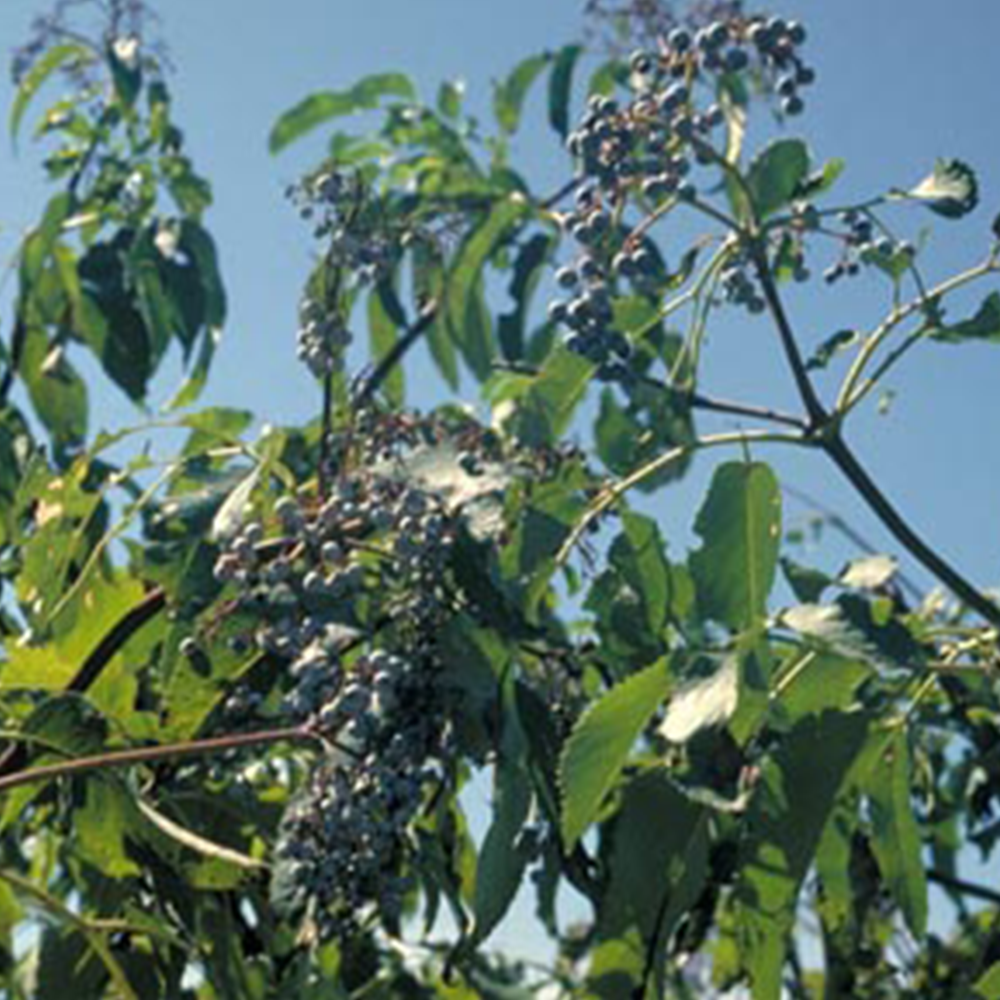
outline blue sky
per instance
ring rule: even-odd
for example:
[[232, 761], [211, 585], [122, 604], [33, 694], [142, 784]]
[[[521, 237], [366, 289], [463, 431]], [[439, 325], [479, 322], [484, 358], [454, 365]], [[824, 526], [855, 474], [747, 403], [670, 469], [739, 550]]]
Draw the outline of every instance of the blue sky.
[[[250, 407], [272, 422], [300, 422], [314, 414], [316, 397], [310, 379], [294, 359], [295, 310], [311, 249], [307, 234], [283, 198], [282, 188], [321, 153], [320, 137], [275, 158], [266, 153], [266, 135], [276, 115], [313, 90], [342, 87], [370, 72], [400, 68], [409, 73], [429, 100], [441, 79], [464, 79], [472, 107], [485, 107], [491, 84], [523, 56], [581, 36], [580, 0], [364, 0], [289, 0], [281, 4], [259, 0], [162, 0], [163, 30], [178, 70], [173, 85], [176, 113], [199, 169], [216, 183], [216, 203], [207, 220], [220, 246], [231, 303], [230, 319], [205, 402]], [[996, 125], [996, 40], [1000, 35], [1000, 5], [993, 0], [953, 0], [947, 7], [929, 0], [842, 0], [832, 3], [789, 0], [774, 9], [803, 20], [811, 32], [807, 51], [820, 76], [796, 129], [808, 138], [818, 159], [841, 155], [849, 163], [837, 193], [845, 201], [916, 183], [942, 155], [960, 157], [979, 169], [983, 205], [967, 219], [949, 224], [917, 209], [894, 209], [900, 234], [914, 238], [925, 224], [936, 222], [926, 267], [932, 281], [977, 261], [985, 251], [990, 222], [1000, 208], [1000, 132]], [[860, 455], [904, 512], [973, 580], [985, 586], [1000, 582], [1000, 397], [1000, 346], [952, 347], [931, 344], [909, 357], [890, 380], [898, 395], [886, 417], [869, 406], [847, 429]], [[763, 324], [731, 315], [710, 338], [706, 385], [720, 394], [795, 409], [797, 404], [772, 332]], [[790, 293], [790, 307], [805, 344], [814, 345], [838, 328], [877, 322], [887, 296], [871, 278], [827, 292], [818, 281]], [[20, 233], [36, 219], [46, 193], [38, 182], [37, 149], [26, 146], [17, 159], [0, 139], [0, 262], [6, 266]], [[769, 454], [784, 481], [823, 498], [889, 552], [898, 549], [819, 457]], [[693, 513], [713, 463], [701, 460], [687, 482], [646, 504], [662, 518], [675, 553], [686, 545]], [[519, 150], [533, 175], [550, 180], [569, 168], [551, 137], [529, 128]], [[0, 47], [10, 49], [22, 38], [39, 0], [4, 0], [0, 6]], [[135, 422], [138, 414], [111, 396], [95, 400], [98, 425]], [[847, 550], [838, 547], [816, 556], [828, 569], [835, 569]], [[0, 295], [0, 332], [9, 328], [9, 282]], [[6, 72], [0, 79], [0, 106], [8, 108], [12, 90]], [[789, 500], [790, 521], [804, 509]], [[970, 312], [979, 299], [971, 295], [963, 301]], [[732, 429], [732, 419], [709, 426]]]

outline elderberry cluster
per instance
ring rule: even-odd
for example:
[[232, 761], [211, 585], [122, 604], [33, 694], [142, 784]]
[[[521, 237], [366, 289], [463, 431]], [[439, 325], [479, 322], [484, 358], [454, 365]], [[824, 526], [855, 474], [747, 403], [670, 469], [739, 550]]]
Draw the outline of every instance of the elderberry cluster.
[[377, 649], [352, 662], [349, 681], [318, 715], [323, 729], [336, 734], [340, 751], [332, 755], [285, 814], [276, 851], [277, 871], [274, 893], [292, 910], [307, 909], [323, 939], [352, 933], [374, 912], [384, 920], [398, 922], [409, 883], [403, 871], [410, 848], [407, 831], [424, 802], [428, 785], [442, 781], [442, 762], [452, 753], [450, 728], [443, 722], [434, 657], [398, 656]]
[[[785, 114], [798, 114], [803, 108], [800, 90], [812, 83], [816, 75], [799, 54], [807, 32], [798, 22], [777, 18], [745, 17], [737, 8], [696, 30], [677, 24], [660, 42], [658, 51], [636, 51], [630, 58], [632, 98], [624, 103], [599, 93], [591, 97], [577, 128], [567, 137], [567, 148], [578, 164], [577, 192], [573, 210], [562, 219], [564, 227], [583, 250], [575, 265], [559, 269], [556, 284], [573, 297], [551, 302], [549, 320], [566, 328], [565, 345], [596, 365], [599, 379], [620, 380], [628, 377], [629, 342], [615, 327], [612, 304], [616, 282], [625, 278], [639, 291], [652, 290], [669, 276], [663, 263], [649, 247], [643, 223], [630, 227], [624, 218], [627, 205], [633, 199], [645, 214], [698, 197], [698, 188], [691, 176], [694, 163], [706, 164], [721, 157], [712, 142], [712, 133], [726, 121], [722, 106], [714, 101], [704, 108], [699, 101], [699, 84], [716, 94], [727, 75], [754, 73], [754, 79], [778, 93]], [[742, 259], [735, 258], [722, 275], [723, 296], [757, 314], [766, 306]], [[808, 273], [798, 255], [793, 276], [800, 280]]]
[[839, 259], [823, 272], [825, 282], [831, 285], [845, 276], [854, 276], [859, 273], [862, 265], [874, 259], [888, 260], [898, 255], [913, 256], [916, 249], [907, 241], [897, 241], [886, 235], [877, 235], [872, 217], [855, 209], [849, 209], [840, 214], [839, 221], [845, 228], [843, 236], [843, 250]]
[[300, 306], [300, 325], [297, 336], [297, 356], [310, 370], [315, 377], [320, 378], [343, 369], [346, 351], [353, 339], [352, 334], [343, 317], [338, 310], [329, 311], [317, 298], [305, 297]]
[[[217, 560], [214, 573], [220, 582], [240, 585], [233, 607], [251, 612], [259, 623], [252, 638], [260, 650], [293, 661], [292, 677], [302, 676], [304, 690], [313, 691], [310, 666], [329, 656], [328, 646], [357, 623], [353, 608], [360, 595], [376, 585], [383, 602], [394, 602], [394, 611], [405, 609], [413, 623], [432, 619], [445, 601], [441, 581], [454, 537], [455, 524], [438, 497], [411, 483], [369, 473], [341, 481], [322, 504], [311, 507], [290, 496], [280, 499], [275, 508], [280, 534], [266, 540], [263, 523], [252, 520], [227, 544]], [[327, 663], [333, 675], [334, 662]]]
[[302, 218], [312, 223], [314, 236], [327, 242], [326, 261], [328, 265], [341, 269], [359, 284], [366, 284], [378, 279], [392, 265], [399, 234], [389, 231], [365, 182], [358, 174], [332, 169], [325, 169], [286, 189], [286, 194], [297, 207]]
[[563, 267], [557, 272], [556, 280], [560, 288], [575, 294], [569, 301], [557, 300], [549, 306], [549, 317], [553, 322], [565, 324], [571, 329], [564, 342], [568, 348], [598, 365], [597, 376], [605, 381], [623, 377], [627, 371], [624, 363], [632, 352], [627, 338], [611, 325], [614, 319], [606, 271], [597, 258], [591, 255], [584, 255], [572, 266]]

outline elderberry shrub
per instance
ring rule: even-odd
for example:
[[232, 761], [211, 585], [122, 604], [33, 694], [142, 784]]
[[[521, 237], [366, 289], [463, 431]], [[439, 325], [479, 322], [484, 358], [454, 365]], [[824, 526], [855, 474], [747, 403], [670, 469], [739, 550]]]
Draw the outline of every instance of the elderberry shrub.
[[[745, 77], [778, 97], [784, 115], [798, 115], [804, 108], [801, 92], [813, 82], [816, 75], [800, 54], [807, 33], [800, 23], [772, 17], [745, 16], [738, 6], [695, 30], [678, 23], [659, 42], [657, 50], [636, 50], [629, 59], [631, 96], [625, 102], [603, 94], [593, 94], [576, 129], [567, 137], [567, 149], [578, 166], [575, 208], [562, 218], [563, 226], [581, 249], [577, 262], [558, 271], [557, 285], [574, 296], [550, 303], [549, 320], [566, 327], [565, 346], [592, 362], [601, 380], [628, 379], [630, 346], [624, 334], [615, 327], [612, 302], [622, 281], [641, 293], [654, 293], [671, 275], [645, 236], [650, 223], [676, 205], [699, 198], [692, 167], [723, 161], [722, 143], [713, 138], [727, 117], [716, 97], [720, 91], [732, 94], [735, 81]], [[722, 276], [724, 297], [755, 312], [763, 310], [765, 304], [737, 253]], [[638, 208], [639, 220], [630, 221], [630, 208]]]

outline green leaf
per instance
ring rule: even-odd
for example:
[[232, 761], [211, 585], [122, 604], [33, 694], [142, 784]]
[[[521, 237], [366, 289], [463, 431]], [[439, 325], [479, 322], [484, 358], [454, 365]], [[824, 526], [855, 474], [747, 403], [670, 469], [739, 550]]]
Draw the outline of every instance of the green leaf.
[[830, 709], [845, 711], [854, 708], [856, 693], [863, 683], [875, 675], [874, 667], [864, 661], [828, 652], [815, 651], [805, 654], [797, 649], [782, 666], [781, 675], [789, 681], [783, 685], [777, 708], [789, 721], [796, 722], [802, 716], [819, 714]]
[[50, 433], [57, 450], [61, 453], [80, 447], [86, 436], [88, 417], [88, 393], [86, 384], [66, 357], [66, 349], [49, 341], [44, 330], [36, 326], [28, 326], [20, 362], [20, 371], [28, 390], [35, 412]]
[[983, 1000], [1000, 1000], [1000, 960], [991, 965], [976, 981], [973, 988], [977, 996]]
[[787, 557], [781, 556], [780, 563], [786, 579], [797, 599], [801, 602], [807, 604], [814, 604], [819, 601], [823, 593], [833, 582], [828, 575], [814, 568], [801, 565]]
[[748, 857], [737, 884], [738, 932], [744, 963], [750, 978], [754, 1000], [779, 1000], [789, 935], [793, 927], [801, 884], [813, 860], [823, 831], [841, 789], [869, 734], [869, 719], [865, 714], [827, 712], [820, 716], [810, 716], [800, 722], [787, 737], [774, 759], [765, 764], [748, 821], [755, 840], [745, 848]]
[[860, 340], [860, 334], [855, 330], [843, 329], [836, 332], [827, 338], [819, 345], [808, 359], [805, 366], [807, 371], [816, 371], [825, 369], [835, 357]]
[[520, 223], [527, 211], [527, 204], [522, 195], [513, 195], [497, 202], [481, 225], [472, 232], [458, 253], [448, 276], [446, 293], [447, 299], [447, 315], [454, 339], [465, 360], [478, 379], [483, 380], [490, 374], [493, 353], [488, 334], [489, 315], [483, 300], [483, 268], [498, 246], [505, 241], [514, 227]]
[[906, 197], [923, 201], [932, 211], [946, 218], [955, 219], [963, 217], [975, 209], [979, 201], [978, 184], [975, 172], [968, 164], [956, 159], [939, 159], [936, 163], [933, 172], [917, 185], [906, 193]]
[[922, 846], [919, 826], [914, 815], [911, 793], [911, 764], [909, 742], [905, 729], [898, 727], [879, 759], [870, 770], [865, 788], [869, 801], [873, 833], [871, 845], [886, 885], [899, 905], [908, 927], [919, 941], [926, 934], [928, 913], [928, 885], [922, 857]]
[[498, 327], [498, 339], [504, 358], [509, 361], [522, 361], [525, 354], [525, 324], [533, 294], [542, 276], [544, 267], [556, 242], [552, 236], [545, 234], [535, 234], [521, 247], [514, 264], [513, 274], [508, 290], [515, 303], [513, 311], [499, 316]]
[[179, 244], [179, 249], [193, 259], [204, 296], [204, 322], [209, 329], [221, 329], [225, 322], [227, 311], [227, 299], [221, 275], [215, 241], [206, 229], [193, 219], [186, 219], [182, 222]]
[[523, 758], [524, 738], [512, 698], [507, 698], [508, 709], [505, 713], [503, 746], [495, 772], [493, 818], [482, 845], [477, 862], [473, 908], [474, 922], [471, 942], [478, 944], [485, 940], [506, 914], [518, 891], [530, 856], [530, 845], [521, 835], [531, 807], [531, 789]]
[[457, 119], [460, 114], [465, 89], [463, 81], [457, 80], [455, 81], [445, 81], [440, 84], [437, 97], [437, 108], [442, 115], [448, 118]]
[[788, 205], [795, 195], [799, 186], [809, 173], [810, 157], [805, 143], [798, 139], [779, 139], [765, 147], [751, 162], [746, 179], [756, 214], [761, 221]]
[[623, 532], [614, 542], [609, 553], [609, 561], [638, 596], [643, 606], [650, 632], [655, 635], [661, 631], [667, 623], [671, 596], [671, 582], [670, 567], [665, 556], [665, 546], [657, 522], [651, 518], [632, 512], [625, 512], [622, 517]]
[[992, 292], [987, 296], [974, 316], [969, 319], [957, 323], [944, 326], [936, 325], [929, 330], [928, 335], [938, 341], [946, 343], [958, 343], [970, 340], [982, 340], [994, 343], [1000, 342], [1000, 292]]
[[696, 519], [695, 531], [703, 540], [702, 548], [691, 554], [689, 565], [696, 584], [699, 606], [704, 614], [737, 630], [745, 629], [765, 614], [767, 598], [774, 580], [781, 532], [781, 504], [779, 487], [773, 472], [765, 464], [733, 462], [722, 465], [716, 470], [707, 498]]
[[616, 782], [623, 766], [640, 734], [667, 694], [670, 680], [666, 660], [660, 661], [619, 683], [590, 707], [577, 724], [565, 745], [560, 765], [560, 782], [563, 794], [562, 834], [566, 850], [571, 850], [590, 824], [596, 819], [606, 795]]
[[[368, 312], [370, 348], [373, 363], [377, 365], [390, 353], [397, 343], [399, 335], [399, 325], [398, 318], [401, 308], [389, 282], [380, 282], [372, 291], [368, 298]], [[398, 407], [402, 405], [405, 393], [405, 378], [403, 365], [397, 363], [382, 384], [381, 390], [392, 405]]]
[[548, 119], [551, 126], [564, 141], [569, 133], [570, 109], [570, 102], [572, 91], [572, 79], [576, 64], [583, 51], [583, 47], [575, 44], [563, 46], [556, 54], [549, 81], [548, 92]]
[[552, 57], [548, 52], [523, 59], [505, 80], [495, 85], [494, 96], [494, 113], [498, 123], [503, 131], [511, 134], [515, 132], [519, 125], [523, 103], [530, 88], [538, 76], [550, 62]]
[[64, 222], [73, 209], [73, 196], [67, 192], [61, 192], [53, 197], [47, 205], [40, 224], [26, 239], [22, 251], [20, 269], [23, 294], [30, 294], [52, 254]]
[[85, 63], [93, 61], [93, 54], [89, 48], [77, 43], [65, 43], [51, 47], [41, 58], [36, 61], [20, 83], [12, 103], [9, 124], [11, 138], [15, 143], [22, 119], [31, 101], [50, 76], [61, 68], [73, 62]]
[[682, 745], [704, 729], [725, 724], [735, 713], [738, 706], [740, 674], [737, 657], [730, 656], [726, 659], [714, 674], [707, 678], [682, 687], [674, 692], [668, 704], [664, 719], [658, 731], [667, 741]]
[[415, 100], [415, 93], [412, 83], [405, 75], [397, 73], [385, 73], [368, 76], [357, 83], [350, 90], [341, 92], [327, 91], [316, 93], [306, 98], [280, 116], [272, 129], [269, 139], [269, 150], [274, 155], [320, 125], [335, 118], [376, 107], [381, 97], [394, 96], [409, 101]]
[[134, 801], [120, 784], [104, 777], [86, 782], [86, 803], [73, 813], [74, 835], [79, 855], [110, 878], [117, 879], [139, 874], [141, 869], [127, 854], [125, 843], [126, 834], [134, 824], [137, 814]]
[[137, 57], [131, 65], [119, 57], [114, 44], [110, 43], [106, 46], [105, 57], [110, 68], [115, 93], [120, 102], [127, 108], [133, 108], [141, 90], [142, 82], [142, 60]]
[[832, 158], [824, 163], [820, 169], [806, 177], [799, 185], [795, 193], [796, 198], [805, 200], [814, 199], [825, 193], [832, 188], [846, 167], [846, 161], [840, 158]]
[[677, 790], [661, 770], [643, 772], [623, 788], [621, 810], [614, 819], [607, 856], [608, 885], [600, 900], [597, 924], [597, 941], [588, 975], [588, 985], [596, 998], [631, 998], [647, 973], [647, 955], [657, 956], [651, 979], [659, 982], [666, 953], [663, 945], [670, 940], [682, 917], [692, 908], [704, 888], [708, 874], [709, 844], [707, 810], [695, 804]]

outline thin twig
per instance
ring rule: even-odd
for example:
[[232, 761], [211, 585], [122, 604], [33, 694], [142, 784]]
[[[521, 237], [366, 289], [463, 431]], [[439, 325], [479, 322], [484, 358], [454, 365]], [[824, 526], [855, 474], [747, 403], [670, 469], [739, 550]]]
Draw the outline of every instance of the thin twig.
[[318, 731], [304, 726], [297, 726], [246, 733], [242, 733], [191, 741], [114, 751], [73, 759], [59, 763], [39, 766], [0, 778], [0, 794], [19, 786], [60, 777], [116, 767], [155, 762], [170, 758], [198, 756], [251, 746], [287, 741], [328, 742]]
[[[868, 555], [878, 554], [879, 550], [864, 536], [839, 514], [812, 496], [783, 482], [782, 491], [814, 509], [830, 527], [839, 532], [860, 551]], [[918, 585], [898, 568], [895, 575], [900, 584], [917, 603], [924, 601], [924, 593]]]
[[838, 432], [822, 440], [821, 446], [890, 532], [912, 555], [969, 607], [973, 609], [994, 627], [1000, 627], [1000, 608], [976, 587], [967, 580], [917, 534], [895, 508], [860, 463]]
[[800, 352], [799, 347], [773, 277], [764, 246], [758, 239], [751, 243], [750, 253], [768, 308], [777, 328], [784, 352], [801, 398], [814, 430], [819, 430], [827, 424], [829, 418], [815, 390]]
[[371, 399], [409, 350], [436, 319], [438, 308], [436, 301], [432, 301], [422, 309], [415, 322], [409, 326], [364, 382], [355, 396], [353, 402], [356, 407], [362, 407]]
[[935, 302], [954, 291], [988, 274], [1000, 270], [1000, 264], [994, 252], [985, 261], [941, 283], [922, 296], [914, 299], [905, 305], [893, 309], [883, 322], [866, 337], [845, 378], [838, 395], [835, 411], [842, 416], [855, 407], [874, 387], [885, 374], [912, 346], [926, 335], [927, 330], [922, 327], [899, 346], [881, 363], [875, 372], [861, 383], [861, 377], [866, 366], [883, 342], [902, 322], [926, 308], [928, 302]]
[[932, 868], [926, 871], [928, 880], [944, 887], [965, 895], [1000, 906], [1000, 891], [976, 884], [953, 876], [939, 869]]
[[637, 469], [628, 476], [607, 486], [589, 507], [570, 532], [555, 558], [556, 567], [562, 566], [591, 524], [635, 486], [700, 450], [713, 447], [736, 444], [745, 446], [756, 443], [781, 443], [801, 445], [809, 445], [809, 439], [804, 436], [757, 429], [723, 433], [703, 437], [671, 449]]

